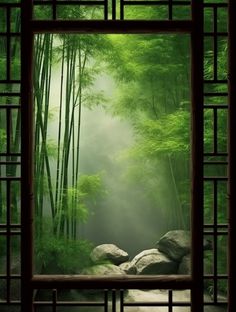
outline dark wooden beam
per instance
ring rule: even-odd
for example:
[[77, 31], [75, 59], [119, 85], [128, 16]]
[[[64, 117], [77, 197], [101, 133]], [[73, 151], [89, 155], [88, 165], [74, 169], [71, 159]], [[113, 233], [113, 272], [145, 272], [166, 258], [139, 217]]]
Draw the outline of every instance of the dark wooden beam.
[[124, 21], [118, 20], [84, 20], [78, 21], [54, 20], [44, 21], [36, 20], [31, 22], [31, 26], [34, 33], [86, 33], [84, 34], [93, 33], [121, 34], [144, 33], [190, 33], [191, 31], [192, 21], [147, 21], [141, 20], [137, 21], [129, 20]]
[[228, 139], [229, 167], [228, 175], [229, 175], [228, 185], [229, 205], [228, 215], [229, 219], [229, 229], [228, 252], [228, 272], [229, 276], [228, 283], [228, 312], [235, 312], [236, 310], [235, 281], [236, 277], [236, 254], [235, 249], [236, 227], [236, 193], [235, 189], [236, 183], [236, 0], [229, 0], [228, 13], [228, 31], [229, 35], [228, 58], [229, 58], [228, 65], [228, 75], [229, 97], [228, 131], [229, 134]]
[[191, 223], [192, 243], [191, 262], [192, 270], [193, 288], [191, 292], [191, 300], [192, 312], [203, 312], [203, 84], [204, 80], [203, 71], [203, 0], [192, 0], [192, 17], [193, 25], [191, 41], [192, 57], [191, 76], [192, 92], [191, 97], [192, 107], [192, 140], [191, 144], [192, 166], [192, 183], [191, 187], [192, 191], [192, 205]]
[[55, 288], [74, 289], [191, 289], [192, 285], [191, 278], [189, 275], [144, 275], [140, 276], [140, 275], [113, 275], [108, 276], [82, 275], [34, 275], [32, 280], [32, 284], [34, 289], [51, 289]]
[[32, 0], [22, 1], [21, 22], [21, 28], [22, 32], [21, 39], [21, 136], [22, 134], [21, 141], [22, 165], [21, 170], [22, 175], [21, 194], [21, 223], [22, 227], [21, 246], [21, 273], [22, 277], [21, 282], [21, 311], [28, 312], [33, 312], [33, 291], [31, 287], [31, 281], [33, 273], [33, 262], [32, 258], [33, 252], [33, 163], [32, 159], [33, 155], [33, 137], [34, 133], [33, 128], [33, 106], [32, 95], [33, 81], [32, 76], [33, 60], [33, 35], [30, 24], [30, 20], [32, 19]]

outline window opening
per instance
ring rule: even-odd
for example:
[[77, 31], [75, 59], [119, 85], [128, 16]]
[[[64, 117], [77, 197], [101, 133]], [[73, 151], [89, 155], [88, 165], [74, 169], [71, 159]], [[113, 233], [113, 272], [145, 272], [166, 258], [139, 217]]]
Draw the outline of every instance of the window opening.
[[[42, 268], [38, 268], [40, 274], [67, 274], [71, 273], [109, 275], [122, 273], [121, 263], [127, 262], [142, 252], [150, 262], [143, 266], [135, 266], [129, 269], [134, 274], [161, 274], [177, 274], [179, 262], [183, 256], [188, 256], [189, 267], [187, 272], [183, 270], [181, 274], [190, 274], [190, 252], [191, 248], [190, 217], [190, 118], [189, 36], [184, 35], [69, 35], [49, 35], [40, 35], [35, 38], [34, 75], [35, 79], [34, 92], [35, 118], [35, 181], [35, 259], [39, 255]], [[170, 248], [171, 240], [176, 239], [176, 247]], [[170, 231], [159, 243], [159, 252], [157, 248], [157, 241]], [[126, 251], [114, 250], [115, 244]], [[92, 259], [88, 256], [92, 251]]]

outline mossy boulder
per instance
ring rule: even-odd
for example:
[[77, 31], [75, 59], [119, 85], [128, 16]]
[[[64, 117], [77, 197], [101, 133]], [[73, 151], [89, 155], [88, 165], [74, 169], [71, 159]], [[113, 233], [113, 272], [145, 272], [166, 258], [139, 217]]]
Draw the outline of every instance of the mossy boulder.
[[178, 263], [169, 258], [158, 250], [156, 249], [148, 249], [150, 250], [145, 250], [140, 253], [134, 257], [134, 258], [131, 262], [131, 266], [134, 266], [136, 269], [137, 275], [148, 274], [158, 275], [167, 274], [175, 274], [177, 273]]
[[121, 249], [115, 245], [113, 244], [103, 244], [94, 248], [90, 255], [91, 260], [95, 263], [100, 263], [108, 261], [115, 265], [118, 265], [122, 263], [127, 261], [129, 258], [129, 256], [127, 252]]

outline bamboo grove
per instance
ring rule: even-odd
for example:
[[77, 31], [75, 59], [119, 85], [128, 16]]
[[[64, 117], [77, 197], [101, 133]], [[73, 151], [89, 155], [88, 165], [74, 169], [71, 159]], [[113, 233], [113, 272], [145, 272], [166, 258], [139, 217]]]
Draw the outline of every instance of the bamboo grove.
[[[61, 235], [71, 239], [76, 239], [77, 223], [86, 221], [87, 213], [84, 201], [87, 196], [93, 196], [93, 194], [99, 191], [100, 185], [99, 178], [95, 176], [82, 177], [79, 182], [79, 162], [80, 140], [81, 106], [93, 98], [86, 91], [92, 80], [92, 74], [91, 69], [87, 65], [88, 60], [91, 56], [97, 43], [93, 37], [88, 40], [74, 36], [57, 36], [49, 35], [36, 36], [35, 69], [35, 156], [35, 192], [36, 196], [35, 205], [35, 210], [39, 227], [37, 232], [39, 235], [42, 230], [43, 210], [43, 203], [45, 199], [45, 191], [48, 192], [49, 203], [53, 226], [53, 231], [55, 235]], [[60, 76], [58, 84], [59, 95], [59, 108], [58, 131], [56, 144], [47, 140], [48, 126], [50, 119], [50, 111], [49, 107], [50, 89], [53, 61], [59, 55], [58, 63], [60, 64]], [[56, 178], [52, 178], [52, 172], [50, 161], [51, 156], [55, 159], [56, 165]], [[53, 49], [53, 40], [59, 42], [59, 46]], [[94, 183], [93, 187], [89, 184]], [[68, 172], [72, 172], [71, 176]]]

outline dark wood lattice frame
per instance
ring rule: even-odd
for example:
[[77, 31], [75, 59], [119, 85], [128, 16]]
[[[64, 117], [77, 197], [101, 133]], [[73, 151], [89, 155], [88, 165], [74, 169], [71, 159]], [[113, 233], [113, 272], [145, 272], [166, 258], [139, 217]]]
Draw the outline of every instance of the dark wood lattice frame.
[[[111, 20], [108, 19], [108, 0], [100, 1], [104, 8], [104, 20], [98, 21], [64, 21], [56, 19], [56, 0], [46, 2], [52, 6], [52, 20], [48, 21], [32, 20], [33, 5], [32, 0], [22, 0], [21, 4], [15, 3], [11, 6], [21, 8], [21, 66], [22, 70], [21, 81], [13, 81], [10, 76], [10, 60], [7, 61], [7, 72], [5, 83], [21, 83], [21, 94], [17, 93], [16, 96], [21, 95], [21, 105], [1, 107], [1, 109], [6, 109], [7, 123], [7, 134], [10, 134], [10, 109], [15, 108], [21, 109], [22, 135], [21, 153], [15, 153], [15, 157], [21, 156], [21, 178], [9, 177], [0, 177], [1, 181], [9, 183], [15, 179], [21, 180], [21, 225], [11, 226], [10, 210], [7, 212], [7, 225], [0, 225], [7, 240], [7, 259], [10, 259], [10, 236], [18, 231], [21, 236], [21, 275], [12, 276], [10, 272], [10, 263], [7, 264], [6, 277], [7, 285], [11, 278], [21, 279], [21, 306], [22, 312], [33, 312], [33, 294], [35, 289], [52, 289], [52, 309], [56, 312], [57, 300], [57, 294], [56, 289], [64, 288], [73, 289], [86, 289], [91, 288], [112, 290], [113, 312], [115, 311], [116, 293], [115, 289], [120, 290], [121, 312], [124, 308], [123, 293], [122, 289], [169, 289], [169, 302], [165, 305], [171, 312], [173, 308], [172, 289], [190, 289], [192, 312], [203, 312], [203, 279], [213, 279], [216, 292], [213, 304], [219, 304], [217, 297], [217, 279], [222, 278], [228, 278], [228, 312], [236, 312], [236, 299], [233, 293], [233, 286], [235, 274], [235, 257], [233, 239], [236, 235], [236, 219], [235, 215], [236, 199], [234, 187], [236, 183], [236, 153], [234, 144], [236, 129], [236, 111], [235, 107], [236, 99], [235, 87], [236, 83], [236, 61], [234, 55], [236, 55], [236, 4], [234, 0], [228, 0], [228, 32], [224, 34], [218, 31], [216, 21], [212, 32], [204, 32], [203, 25], [203, 13], [206, 6], [212, 8], [215, 19], [217, 21], [217, 8], [222, 7], [227, 7], [227, 3], [213, 3], [203, 4], [202, 0], [191, 0], [192, 16], [191, 20], [172, 20], [172, 5], [178, 2], [188, 4], [189, 1], [168, 1], [168, 21], [144, 21], [124, 20], [124, 7], [129, 5], [130, 1], [121, 0], [120, 13], [120, 20], [116, 20], [115, 1], [112, 1], [112, 13]], [[117, 277], [53, 276], [39, 276], [33, 275], [32, 256], [33, 252], [33, 122], [32, 78], [33, 42], [34, 33], [57, 33], [61, 32], [74, 33], [186, 33], [191, 35], [192, 109], [192, 209], [192, 276], [147, 276]], [[228, 177], [203, 177], [203, 167], [208, 162], [204, 160], [203, 139], [203, 121], [204, 109], [212, 109], [214, 118], [214, 140], [217, 140], [217, 110], [228, 108], [228, 162]], [[204, 180], [212, 181], [214, 186], [214, 197], [217, 191], [217, 180], [228, 180], [229, 212], [229, 224], [224, 224], [225, 229], [221, 234], [217, 221], [217, 204], [214, 204], [214, 220], [213, 224], [204, 225], [203, 216], [203, 186]], [[204, 234], [209, 235], [209, 232], [213, 237], [213, 243], [217, 249], [217, 236], [225, 233], [228, 237], [228, 276], [218, 276], [217, 271], [217, 252], [214, 256], [214, 270], [213, 275], [203, 277], [203, 259], [203, 242]], [[204, 91], [204, 85], [210, 83], [228, 83], [229, 89], [229, 105], [225, 107], [204, 105], [204, 98], [212, 95]], [[229, 36], [229, 75], [228, 80], [220, 81], [217, 76], [217, 35]], [[203, 81], [203, 41], [205, 35], [213, 38], [214, 52], [214, 78], [210, 81]], [[11, 32], [9, 15], [11, 4], [7, 4], [7, 38], [14, 35], [20, 36]], [[7, 139], [7, 151], [0, 156], [14, 156], [10, 149], [10, 143]], [[107, 312], [108, 292], [104, 290], [104, 310]], [[147, 1], [131, 1], [135, 4], [146, 5], [151, 3]], [[217, 156], [221, 155], [217, 150], [217, 142], [215, 142], [213, 154]], [[10, 286], [7, 286], [7, 303], [10, 303]], [[6, 58], [10, 58], [10, 40], [7, 39], [8, 53]], [[10, 207], [10, 191], [7, 191], [7, 198]], [[160, 1], [151, 1], [154, 5], [160, 3]], [[227, 93], [221, 94], [216, 96], [227, 96]], [[88, 1], [92, 6], [94, 1]], [[150, 302], [149, 306], [156, 306]], [[63, 1], [67, 3], [74, 1]], [[3, 160], [0, 165], [4, 165]]]

